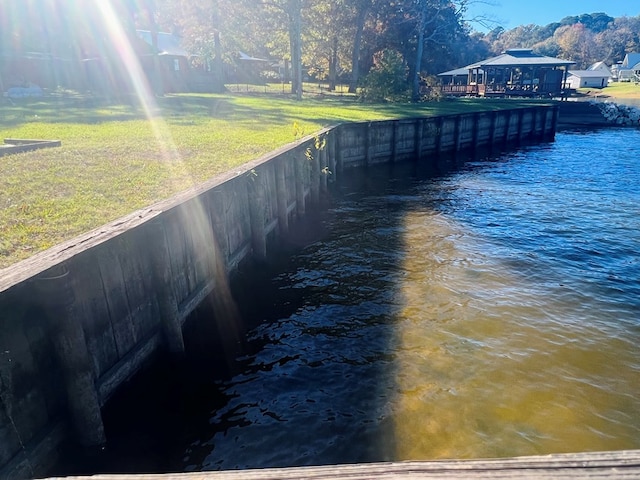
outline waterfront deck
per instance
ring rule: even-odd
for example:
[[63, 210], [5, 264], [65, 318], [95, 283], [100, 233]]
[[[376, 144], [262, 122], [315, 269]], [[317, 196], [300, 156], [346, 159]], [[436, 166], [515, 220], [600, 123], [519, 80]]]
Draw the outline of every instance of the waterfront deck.
[[419, 479], [459, 479], [463, 478], [480, 479], [507, 479], [511, 478], [526, 479], [636, 479], [640, 478], [640, 449], [608, 452], [595, 452], [480, 460], [459, 460], [416, 462], [403, 462], [285, 468], [261, 469], [231, 471], [158, 474], [147, 474], [97, 475], [90, 477], [67, 477], [67, 480], [76, 480], [90, 478], [94, 480], [214, 480], [225, 479], [229, 480], [248, 479], [266, 480], [277, 479], [312, 479], [316, 480], [331, 479], [387, 479], [396, 478]]

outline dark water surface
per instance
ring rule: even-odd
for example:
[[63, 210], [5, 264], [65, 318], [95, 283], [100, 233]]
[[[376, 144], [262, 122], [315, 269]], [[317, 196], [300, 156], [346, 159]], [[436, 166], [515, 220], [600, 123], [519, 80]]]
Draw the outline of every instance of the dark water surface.
[[[250, 324], [246, 348], [228, 378], [214, 381], [193, 407], [187, 405], [157, 422], [162, 429], [169, 423], [193, 426], [172, 437], [175, 442], [165, 453], [172, 470], [207, 470], [399, 460], [496, 457], [552, 453], [640, 448], [640, 159], [634, 146], [640, 144], [640, 130], [611, 130], [559, 133], [553, 143], [523, 148], [519, 152], [467, 162], [459, 171], [438, 174], [412, 165], [379, 168], [340, 186], [327, 213], [314, 224], [311, 243], [282, 263], [265, 267], [262, 283], [246, 286], [239, 307]], [[209, 375], [206, 364], [198, 374]]]

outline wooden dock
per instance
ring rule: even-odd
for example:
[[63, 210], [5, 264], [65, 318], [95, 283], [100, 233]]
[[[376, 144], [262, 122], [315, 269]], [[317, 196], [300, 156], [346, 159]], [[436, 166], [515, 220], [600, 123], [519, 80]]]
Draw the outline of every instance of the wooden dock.
[[66, 477], [66, 480], [77, 480], [91, 478], [91, 480], [244, 480], [307, 479], [318, 480], [347, 479], [351, 480], [404, 478], [409, 479], [593, 479], [640, 479], [640, 449], [608, 452], [595, 452], [478, 460], [459, 460], [379, 463], [309, 467], [277, 468], [228, 471], [157, 474], [143, 474], [97, 475], [89, 477]]

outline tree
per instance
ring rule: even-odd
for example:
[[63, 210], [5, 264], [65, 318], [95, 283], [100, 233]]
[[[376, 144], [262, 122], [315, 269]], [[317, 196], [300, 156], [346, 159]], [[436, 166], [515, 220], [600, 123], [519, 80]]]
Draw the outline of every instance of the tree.
[[375, 54], [373, 60], [374, 64], [372, 70], [364, 77], [363, 84], [362, 97], [365, 101], [374, 102], [390, 101], [395, 102], [410, 98], [408, 86], [406, 82], [407, 68], [406, 63], [400, 52], [390, 49], [385, 49]]
[[582, 24], [577, 23], [570, 26], [563, 26], [556, 30], [554, 37], [560, 49], [560, 55], [567, 59], [575, 61], [578, 68], [585, 68], [596, 60], [592, 51], [594, 43], [594, 34]]
[[415, 59], [412, 71], [411, 92], [412, 101], [418, 101], [420, 97], [420, 74], [422, 70], [425, 43], [442, 45], [453, 40], [461, 25], [460, 13], [464, 7], [464, 1], [457, 5], [447, 0], [417, 0], [415, 5], [416, 11], [416, 36]]
[[449, 0], [400, 0], [394, 2], [390, 2], [378, 10], [378, 21], [384, 25], [384, 30], [382, 43], [386, 47], [392, 47], [401, 52], [405, 59], [409, 59], [409, 81], [414, 101], [419, 98], [420, 77], [425, 67], [428, 63], [427, 59], [434, 57], [435, 52], [441, 53], [447, 50], [447, 45], [454, 44], [461, 37], [468, 35], [463, 25], [462, 14], [468, 0], [460, 0], [456, 2]]
[[299, 101], [302, 97], [302, 84], [303, 80], [302, 75], [302, 0], [287, 0], [287, 10], [289, 22], [289, 35], [292, 63], [292, 91]]
[[352, 13], [353, 9], [351, 2], [347, 0], [330, 0], [315, 3], [309, 8], [305, 9], [305, 21], [306, 27], [304, 63], [309, 66], [309, 72], [320, 78], [327, 78], [329, 82], [329, 89], [334, 91], [339, 73], [348, 68], [350, 57], [354, 26]]
[[561, 49], [554, 37], [550, 37], [543, 41], [537, 43], [533, 45], [533, 50], [542, 55], [553, 57], [558, 57], [561, 53]]
[[292, 74], [291, 83], [291, 93], [295, 94], [297, 99], [301, 99], [303, 94], [302, 85], [302, 19], [303, 1], [307, 5], [312, 0], [259, 0], [256, 4], [255, 0], [244, 0], [245, 4], [250, 8], [254, 8], [258, 7], [257, 14], [267, 16], [261, 20], [268, 21], [270, 17], [275, 18], [280, 25], [285, 24], [288, 35], [289, 47], [289, 51], [291, 59], [291, 70]]
[[217, 92], [224, 92], [223, 67], [222, 49], [221, 38], [221, 25], [220, 4], [219, 0], [211, 0], [211, 25], [213, 32], [214, 54], [212, 61], [215, 85], [214, 83], [213, 90]]
[[357, 88], [360, 72], [359, 66], [360, 62], [361, 45], [365, 22], [368, 12], [372, 5], [371, 0], [357, 0], [354, 4], [357, 14], [355, 18], [355, 29], [352, 52], [352, 59], [351, 63], [352, 67], [352, 74], [349, 86], [349, 93], [355, 93]]
[[577, 24], [581, 24], [586, 28], [590, 30], [594, 33], [599, 33], [605, 30], [612, 21], [613, 23], [614, 18], [607, 15], [605, 13], [599, 12], [600, 13], [587, 14], [583, 14], [576, 16], [572, 16], [564, 17], [560, 22], [561, 26], [572, 26]]
[[594, 37], [595, 49], [599, 59], [612, 64], [618, 62], [622, 61], [627, 53], [640, 51], [640, 17], [621, 17], [615, 19], [606, 30], [599, 33]]
[[495, 55], [499, 54], [510, 48], [532, 48], [535, 44], [545, 40], [546, 37], [542, 34], [543, 28], [533, 24], [529, 24], [519, 26], [504, 32], [492, 42], [492, 50]]
[[152, 51], [152, 70], [150, 73], [150, 82], [153, 92], [157, 95], [163, 95], [164, 91], [163, 78], [161, 72], [160, 60], [159, 58], [160, 50], [158, 44], [158, 36], [159, 30], [156, 15], [157, 10], [155, 0], [141, 0], [138, 4], [138, 12], [143, 20], [142, 25], [146, 26], [150, 32]]
[[232, 4], [227, 0], [191, 0], [187, 2], [176, 0], [159, 0], [162, 4], [159, 19], [160, 24], [169, 31], [176, 32], [181, 37], [184, 48], [194, 55], [194, 64], [209, 67], [212, 73], [211, 83], [208, 87], [214, 92], [221, 92], [225, 89], [224, 85], [223, 64], [224, 50], [222, 42], [223, 36], [229, 41], [228, 31], [233, 31], [225, 21], [230, 16], [221, 14], [221, 11], [230, 11]]

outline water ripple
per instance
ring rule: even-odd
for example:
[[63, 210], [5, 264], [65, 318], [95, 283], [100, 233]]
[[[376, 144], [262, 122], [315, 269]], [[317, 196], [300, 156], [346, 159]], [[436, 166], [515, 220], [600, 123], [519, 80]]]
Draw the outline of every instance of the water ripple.
[[576, 451], [640, 448], [640, 287], [640, 163], [628, 146], [640, 143], [640, 131], [606, 130], [593, 133], [573, 132], [558, 134], [555, 143], [529, 147], [502, 157], [470, 162], [461, 170], [432, 179], [413, 173], [391, 176], [368, 171], [368, 191], [345, 190], [337, 196], [327, 224], [329, 237], [304, 249], [273, 278], [278, 294], [269, 305], [287, 304], [281, 315], [270, 313], [250, 335], [251, 352], [241, 359], [242, 371], [220, 386], [229, 401], [211, 413], [210, 439], [191, 446], [184, 458], [190, 469], [238, 468], [414, 459], [494, 457]]

